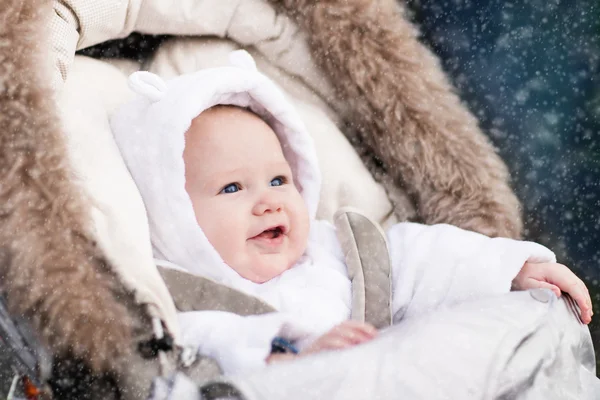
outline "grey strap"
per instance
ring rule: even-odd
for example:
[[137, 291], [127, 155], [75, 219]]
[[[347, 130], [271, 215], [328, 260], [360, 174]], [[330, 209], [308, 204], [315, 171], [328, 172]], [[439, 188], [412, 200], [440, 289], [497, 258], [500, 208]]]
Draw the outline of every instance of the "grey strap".
[[358, 211], [348, 208], [344, 208], [335, 213], [334, 220], [339, 240], [345, 255], [349, 277], [352, 283], [352, 319], [367, 322], [380, 329], [391, 325], [392, 321], [391, 286], [391, 264], [385, 237], [380, 227]]
[[159, 265], [158, 269], [174, 301], [176, 308], [180, 311], [199, 311], [203, 310], [222, 311], [228, 311], [242, 316], [262, 314], [276, 311], [273, 307], [259, 299], [215, 282], [209, 279], [205, 278], [182, 271], [161, 267]]

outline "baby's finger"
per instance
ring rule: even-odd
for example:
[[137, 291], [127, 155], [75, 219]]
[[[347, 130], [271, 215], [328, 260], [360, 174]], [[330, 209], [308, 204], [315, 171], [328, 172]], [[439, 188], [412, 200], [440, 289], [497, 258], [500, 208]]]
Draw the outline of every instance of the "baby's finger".
[[343, 329], [350, 329], [356, 332], [358, 332], [365, 336], [369, 338], [374, 338], [378, 333], [377, 329], [373, 325], [363, 322], [350, 320], [344, 322], [337, 326]]
[[552, 269], [546, 276], [546, 280], [550, 283], [554, 284], [557, 286], [563, 291], [570, 294], [575, 299], [582, 309], [587, 311], [591, 309], [591, 299], [587, 288], [583, 281], [576, 276], [570, 269], [563, 265], [558, 264], [559, 268]]
[[577, 303], [581, 310], [585, 313], [589, 313], [591, 310], [591, 299], [587, 288], [584, 283], [580, 279], [576, 278], [576, 281], [570, 284], [565, 291], [570, 294]]
[[343, 349], [349, 347], [353, 346], [355, 344], [348, 338], [344, 336], [338, 335], [332, 335], [325, 337], [321, 345], [324, 348], [331, 350]]
[[580, 311], [580, 315], [581, 321], [585, 324], [589, 324], [591, 321], [593, 314], [591, 307], [587, 308], [586, 304], [587, 300], [582, 300], [584, 299], [574, 297], [572, 296], [573, 299], [576, 303]]
[[349, 326], [343, 326], [336, 329], [335, 333], [349, 341], [354, 344], [359, 344], [371, 340], [373, 336], [363, 331], [357, 327]]
[[323, 336], [318, 339], [307, 348], [303, 349], [301, 353], [305, 355], [308, 354], [317, 353], [326, 350], [333, 350], [342, 349], [353, 345], [347, 341], [342, 337], [330, 333]]
[[591, 300], [588, 289], [583, 282], [581, 282], [580, 289], [576, 295], [571, 295], [578, 305], [581, 311], [581, 318], [585, 324], [589, 324], [593, 315]]
[[529, 288], [536, 288], [549, 289], [558, 297], [562, 296], [561, 295], [561, 289], [557, 286], [553, 284], [547, 282], [536, 280], [531, 280], [529, 286]]
[[581, 320], [586, 324], [590, 323], [593, 314], [590, 294], [584, 282], [573, 274], [568, 268], [564, 267], [564, 270], [560, 270], [548, 279], [553, 279], [558, 285], [574, 299], [580, 309]]

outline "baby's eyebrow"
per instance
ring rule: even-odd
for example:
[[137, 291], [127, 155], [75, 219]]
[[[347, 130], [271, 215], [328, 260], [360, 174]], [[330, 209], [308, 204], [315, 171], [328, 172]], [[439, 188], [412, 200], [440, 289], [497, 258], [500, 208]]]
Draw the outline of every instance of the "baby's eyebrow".
[[241, 172], [245, 170], [244, 168], [235, 168], [237, 169], [227, 170], [223, 171], [214, 173], [207, 179], [207, 183], [213, 184], [215, 185], [231, 183], [233, 181], [239, 178]]
[[274, 169], [285, 169], [289, 171], [291, 171], [291, 168], [288, 162], [286, 161], [278, 161], [280, 162], [275, 162], [271, 164], [271, 167]]
[[218, 176], [236, 175], [242, 172], [247, 171], [247, 168], [245, 168], [239, 167], [241, 168], [230, 169], [221, 171], [216, 173], [215, 175]]
[[[249, 168], [240, 167], [221, 171], [213, 173], [210, 178], [208, 178], [206, 182], [211, 185], [216, 186], [223, 184], [227, 184], [235, 181], [245, 174], [249, 172]], [[282, 172], [291, 173], [291, 169], [287, 161], [279, 161], [268, 164], [268, 170], [273, 170], [273, 173], [278, 173]]]

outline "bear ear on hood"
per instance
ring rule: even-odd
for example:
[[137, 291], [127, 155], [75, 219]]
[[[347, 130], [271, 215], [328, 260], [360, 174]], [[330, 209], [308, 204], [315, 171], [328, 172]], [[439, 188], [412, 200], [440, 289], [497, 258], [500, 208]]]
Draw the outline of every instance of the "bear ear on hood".
[[231, 65], [240, 68], [251, 71], [257, 71], [257, 67], [255, 62], [252, 56], [245, 50], [238, 50], [232, 51], [229, 55], [229, 61]]
[[162, 99], [167, 90], [167, 86], [163, 79], [157, 75], [146, 71], [139, 71], [130, 75], [128, 82], [129, 87], [136, 93], [146, 97], [151, 102], [156, 102]]

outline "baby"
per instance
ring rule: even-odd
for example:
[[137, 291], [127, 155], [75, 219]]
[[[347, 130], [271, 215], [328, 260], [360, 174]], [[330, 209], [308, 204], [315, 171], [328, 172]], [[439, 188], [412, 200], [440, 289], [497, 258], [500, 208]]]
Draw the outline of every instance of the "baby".
[[[257, 297], [272, 305], [278, 312], [259, 316], [243, 317], [228, 313], [207, 311], [179, 313], [183, 344], [198, 346], [199, 351], [217, 359], [226, 373], [234, 373], [296, 355], [271, 353], [273, 338], [283, 338], [290, 349], [299, 348], [300, 355], [352, 346], [374, 339], [378, 332], [368, 324], [348, 321], [351, 307], [351, 285], [333, 225], [315, 219], [321, 181], [312, 141], [295, 112], [275, 85], [257, 71], [250, 56], [243, 51], [232, 53], [233, 66], [200, 71], [165, 83], [157, 76], [147, 73], [135, 73], [130, 79], [131, 86], [140, 96], [118, 110], [111, 122], [117, 143], [146, 204], [155, 254], [162, 264], [185, 269]], [[569, 293], [579, 305], [583, 322], [589, 323], [592, 315], [590, 297], [584, 284], [566, 267], [556, 263], [552, 252], [538, 244], [499, 238], [494, 239], [447, 225], [429, 226], [411, 223], [400, 223], [392, 227], [387, 234], [391, 257], [394, 323], [448, 305], [516, 289], [547, 288], [559, 296], [562, 291]]]

